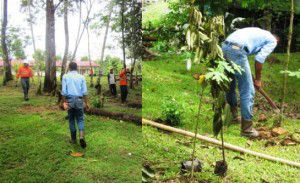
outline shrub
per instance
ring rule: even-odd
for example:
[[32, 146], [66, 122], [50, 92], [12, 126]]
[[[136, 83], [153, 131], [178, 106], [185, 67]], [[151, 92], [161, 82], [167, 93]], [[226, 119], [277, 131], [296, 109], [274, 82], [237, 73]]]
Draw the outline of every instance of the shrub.
[[183, 108], [182, 105], [175, 101], [177, 100], [170, 98], [168, 98], [163, 102], [162, 109], [162, 118], [168, 125], [173, 126], [179, 126], [182, 121]]
[[93, 99], [92, 102], [91, 101], [93, 107], [97, 108], [101, 108], [102, 106], [102, 102], [99, 97], [97, 97]]

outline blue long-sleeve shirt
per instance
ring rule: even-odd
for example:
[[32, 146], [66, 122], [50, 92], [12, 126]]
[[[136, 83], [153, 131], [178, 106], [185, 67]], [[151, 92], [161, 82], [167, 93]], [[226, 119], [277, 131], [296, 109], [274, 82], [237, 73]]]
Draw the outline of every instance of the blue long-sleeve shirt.
[[226, 41], [239, 45], [242, 47], [247, 48], [248, 52], [248, 54], [256, 54], [255, 58], [257, 62], [263, 63], [268, 55], [273, 51], [277, 44], [277, 41], [275, 37], [268, 31], [259, 28], [253, 27], [248, 27], [250, 28], [246, 28], [240, 29], [236, 31], [229, 35]]
[[76, 71], [71, 71], [69, 72], [63, 76], [62, 83], [62, 96], [70, 97], [73, 96], [81, 97], [87, 95], [87, 90], [86, 81], [83, 75], [80, 74]]

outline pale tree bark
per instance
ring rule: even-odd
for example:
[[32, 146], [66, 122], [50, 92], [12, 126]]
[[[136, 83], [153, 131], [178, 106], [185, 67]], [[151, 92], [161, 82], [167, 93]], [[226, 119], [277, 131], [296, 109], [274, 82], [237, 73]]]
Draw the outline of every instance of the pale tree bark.
[[[293, 30], [294, 12], [294, 0], [291, 0], [290, 15], [290, 21], [288, 37], [287, 51], [287, 55], [285, 65], [285, 70], [288, 70], [288, 68], [290, 57], [290, 50], [292, 38]], [[282, 95], [281, 110], [280, 121], [278, 125], [281, 125], [284, 120], [283, 114], [284, 112], [284, 103], [286, 94], [287, 86], [287, 79], [288, 77], [286, 73], [284, 75], [283, 88]]]
[[46, 66], [45, 70], [44, 91], [49, 93], [55, 91], [56, 87], [56, 59], [55, 38], [55, 12], [56, 8], [54, 4], [53, 0], [47, 0], [46, 3], [46, 41], [45, 45], [46, 49]]
[[122, 0], [121, 15], [122, 20], [121, 21], [122, 37], [122, 42], [123, 58], [123, 67], [126, 68], [126, 60], [125, 45], [124, 30], [125, 32], [124, 28], [125, 30], [124, 19], [125, 4], [124, 0]]
[[101, 54], [100, 60], [99, 73], [97, 81], [97, 94], [100, 94], [101, 92], [101, 77], [103, 64], [104, 56], [106, 45], [107, 38], [108, 34], [108, 31], [110, 27], [110, 23], [113, 10], [114, 4], [114, 2], [116, 1], [112, 0], [109, 8], [108, 21], [107, 19], [106, 25], [104, 37], [102, 45]]
[[4, 64], [4, 72], [3, 85], [6, 85], [7, 82], [13, 79], [12, 77], [11, 66], [11, 60], [10, 60], [7, 46], [6, 42], [6, 38], [7, 22], [7, 9], [8, 3], [7, 5], [7, 0], [4, 0], [3, 3], [3, 18], [2, 22], [1, 39], [1, 44], [3, 56]]
[[[71, 61], [75, 61], [74, 60], [76, 56], [77, 50], [79, 45], [84, 32], [87, 27], [89, 19], [90, 19], [90, 13], [92, 9], [93, 3], [94, 5], [95, 0], [91, 1], [93, 2], [89, 1], [90, 2], [89, 5], [86, 18], [85, 19], [83, 29], [82, 28], [81, 33], [77, 34], [77, 36], [74, 50], [72, 56]], [[78, 29], [79, 31], [80, 33], [80, 28]], [[81, 20], [80, 23], [81, 25]]]
[[32, 21], [31, 21], [33, 17], [31, 10], [31, 0], [30, 3], [28, 7], [28, 12], [30, 19], [29, 23], [31, 34], [32, 41], [33, 45], [34, 53], [36, 51], [35, 38], [34, 36], [33, 25]]
[[91, 84], [90, 82], [90, 87], [93, 87], [94, 86], [93, 81], [93, 76], [94, 74], [91, 60], [90, 51], [90, 37], [89, 30], [89, 26], [87, 26], [87, 30], [88, 42], [88, 56], [90, 67], [91, 72], [90, 75], [90, 80]]
[[130, 79], [130, 88], [133, 89], [133, 74], [135, 66], [136, 60], [136, 58], [134, 58], [133, 64], [131, 66]]
[[64, 0], [64, 24], [65, 40], [65, 45], [64, 54], [62, 62], [62, 67], [61, 74], [60, 78], [62, 82], [62, 78], [66, 71], [66, 67], [68, 55], [69, 49], [69, 38], [68, 21], [68, 10], [69, 2], [68, 0]]

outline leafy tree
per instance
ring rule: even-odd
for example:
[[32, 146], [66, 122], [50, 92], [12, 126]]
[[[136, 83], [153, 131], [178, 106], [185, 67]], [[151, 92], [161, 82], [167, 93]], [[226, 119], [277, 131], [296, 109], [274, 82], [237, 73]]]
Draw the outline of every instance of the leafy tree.
[[12, 76], [11, 68], [11, 64], [8, 51], [7, 42], [6, 32], [7, 28], [7, 0], [4, 0], [3, 5], [3, 17], [2, 21], [1, 38], [1, 43], [2, 51], [4, 59], [4, 74], [3, 85], [6, 85], [7, 82], [13, 79]]
[[79, 59], [82, 61], [89, 61], [89, 56], [83, 56]]
[[33, 55], [33, 59], [35, 60], [35, 70], [37, 70], [38, 76], [38, 81], [39, 85], [38, 89], [36, 93], [39, 95], [42, 94], [42, 83], [41, 79], [42, 75], [42, 71], [46, 70], [45, 69], [45, 51], [44, 51], [40, 49], [36, 49], [36, 50]]

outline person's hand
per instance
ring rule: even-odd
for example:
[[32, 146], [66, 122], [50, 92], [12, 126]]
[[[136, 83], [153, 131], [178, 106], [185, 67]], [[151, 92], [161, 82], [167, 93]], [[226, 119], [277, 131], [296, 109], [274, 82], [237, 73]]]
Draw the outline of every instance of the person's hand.
[[256, 80], [256, 78], [254, 81], [254, 85], [257, 90], [260, 90], [262, 87], [261, 81], [260, 80]]
[[69, 106], [67, 102], [64, 102], [63, 104], [63, 108], [64, 110], [68, 110], [69, 108]]
[[85, 110], [88, 111], [90, 110], [90, 104], [89, 103], [85, 103]]

